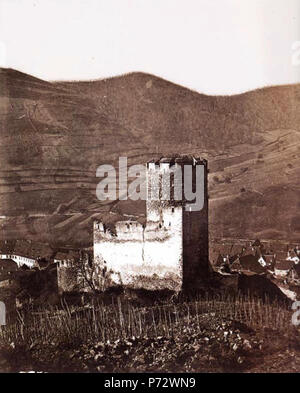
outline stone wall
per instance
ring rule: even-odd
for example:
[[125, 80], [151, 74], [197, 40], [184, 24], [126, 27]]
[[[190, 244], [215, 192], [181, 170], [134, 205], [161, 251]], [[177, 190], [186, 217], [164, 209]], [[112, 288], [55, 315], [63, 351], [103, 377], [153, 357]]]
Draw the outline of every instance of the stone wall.
[[116, 233], [113, 234], [103, 228], [102, 224], [95, 223], [94, 228], [94, 259], [96, 263], [106, 269], [109, 284], [122, 285], [128, 286], [134, 288], [159, 289], [168, 288], [174, 290], [180, 290], [182, 281], [182, 217], [181, 210], [177, 209], [163, 224], [159, 222], [148, 222], [145, 228], [139, 222], [129, 221], [116, 224]]
[[61, 294], [65, 292], [72, 292], [79, 291], [80, 289], [78, 285], [78, 273], [76, 269], [72, 266], [58, 266], [57, 270], [58, 292]]
[[[117, 285], [123, 285], [135, 288], [154, 289], [170, 289], [178, 291], [185, 287], [190, 288], [195, 287], [201, 278], [206, 279], [209, 273], [208, 250], [208, 208], [207, 185], [207, 164], [205, 160], [185, 159], [164, 159], [147, 164], [147, 199], [146, 204], [147, 222], [145, 226], [136, 221], [127, 221], [117, 222], [113, 230], [106, 228], [103, 223], [94, 223], [94, 261], [106, 271], [107, 283]], [[203, 165], [204, 171], [204, 207], [199, 211], [186, 211], [186, 199], [177, 200], [174, 184], [183, 188], [184, 181], [183, 175], [179, 181], [175, 176], [176, 168], [180, 167], [182, 176], [184, 172], [183, 167], [186, 163], [192, 167], [194, 189], [195, 174], [197, 165]], [[170, 187], [163, 187], [166, 183]], [[182, 188], [182, 198], [184, 193]]]

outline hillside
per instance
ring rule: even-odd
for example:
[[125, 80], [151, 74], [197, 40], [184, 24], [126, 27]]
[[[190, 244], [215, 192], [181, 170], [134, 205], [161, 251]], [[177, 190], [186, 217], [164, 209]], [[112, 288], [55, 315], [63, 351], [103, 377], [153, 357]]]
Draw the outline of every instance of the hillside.
[[299, 240], [300, 236], [300, 159], [300, 85], [270, 87], [232, 96], [206, 96], [148, 74], [134, 73], [108, 79], [88, 82], [46, 82], [11, 69], [0, 69], [0, 214], [8, 217], [0, 220], [2, 238], [22, 238], [76, 246], [90, 245], [92, 240], [92, 219], [102, 217], [108, 221], [119, 219], [124, 214], [145, 215], [144, 202], [102, 203], [96, 199], [96, 168], [103, 163], [112, 164], [117, 168], [119, 156], [127, 156], [129, 165], [143, 163], [152, 158], [174, 153], [193, 154], [207, 158], [209, 162], [210, 228], [211, 237], [227, 236], [231, 237]]

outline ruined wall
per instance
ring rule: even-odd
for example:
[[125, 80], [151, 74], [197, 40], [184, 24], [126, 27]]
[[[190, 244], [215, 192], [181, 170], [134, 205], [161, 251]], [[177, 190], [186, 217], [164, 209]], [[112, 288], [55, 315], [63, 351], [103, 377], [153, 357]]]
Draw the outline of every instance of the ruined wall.
[[118, 285], [130, 285], [130, 276], [142, 263], [143, 235], [144, 229], [140, 223], [129, 221], [116, 223], [116, 234], [113, 234], [106, 230], [102, 223], [94, 223], [94, 261], [109, 273], [111, 281]]
[[178, 291], [181, 290], [182, 284], [182, 209], [179, 207], [172, 208], [170, 207], [163, 210], [162, 218], [163, 222], [148, 221], [145, 232], [145, 241], [144, 252], [145, 266], [149, 272], [156, 274], [161, 280], [161, 286]]
[[116, 223], [116, 234], [112, 234], [104, 230], [103, 225], [95, 223], [94, 228], [94, 256], [95, 262], [106, 270], [107, 282], [108, 285], [125, 285], [133, 288], [158, 289], [168, 288], [174, 290], [180, 290], [182, 282], [182, 218], [180, 209], [168, 219], [168, 226], [164, 225], [159, 222], [149, 222], [145, 228], [140, 223], [131, 221]]
[[61, 294], [65, 292], [72, 292], [77, 291], [81, 288], [78, 287], [78, 281], [77, 277], [78, 275], [77, 271], [74, 267], [70, 266], [58, 266], [57, 269], [57, 276], [58, 290], [59, 294]]
[[59, 294], [70, 292], [88, 292], [103, 291], [104, 287], [103, 271], [103, 267], [98, 264], [89, 263], [87, 254], [82, 260], [72, 261], [61, 261], [57, 263], [57, 280], [58, 290]]

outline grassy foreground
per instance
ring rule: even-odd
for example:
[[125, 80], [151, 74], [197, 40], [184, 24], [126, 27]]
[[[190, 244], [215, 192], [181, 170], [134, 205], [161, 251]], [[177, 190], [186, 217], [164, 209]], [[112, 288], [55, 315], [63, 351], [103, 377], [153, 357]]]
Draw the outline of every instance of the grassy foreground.
[[131, 302], [115, 298], [108, 305], [96, 300], [84, 307], [70, 306], [63, 301], [61, 307], [35, 310], [25, 313], [19, 312], [16, 322], [0, 328], [0, 371], [87, 372], [154, 372], [248, 372], [293, 372], [300, 371], [300, 338], [299, 331], [292, 323], [292, 312], [291, 307], [241, 296], [236, 298], [222, 297], [214, 297], [182, 302], [169, 301], [151, 306], [135, 305]]

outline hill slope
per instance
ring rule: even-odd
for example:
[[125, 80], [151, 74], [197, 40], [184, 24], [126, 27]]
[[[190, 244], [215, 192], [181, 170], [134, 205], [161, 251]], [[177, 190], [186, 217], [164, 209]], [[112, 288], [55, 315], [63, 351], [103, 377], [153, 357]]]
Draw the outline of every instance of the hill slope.
[[100, 203], [96, 198], [95, 191], [98, 180], [95, 176], [96, 168], [103, 163], [112, 164], [117, 168], [119, 156], [127, 156], [129, 165], [146, 162], [149, 158], [176, 153], [189, 153], [209, 159], [210, 227], [212, 237], [227, 236], [232, 237], [286, 239], [298, 240], [300, 236], [300, 185], [300, 85], [270, 87], [233, 96], [206, 96], [148, 74], [134, 73], [109, 79], [87, 82], [49, 83], [11, 69], [0, 69], [0, 214], [10, 217], [1, 221], [1, 238], [26, 238], [53, 243], [76, 245], [91, 245], [92, 220], [98, 216], [112, 221], [126, 214], [144, 215], [144, 203], [121, 202], [110, 204]]

